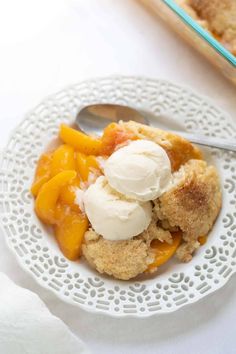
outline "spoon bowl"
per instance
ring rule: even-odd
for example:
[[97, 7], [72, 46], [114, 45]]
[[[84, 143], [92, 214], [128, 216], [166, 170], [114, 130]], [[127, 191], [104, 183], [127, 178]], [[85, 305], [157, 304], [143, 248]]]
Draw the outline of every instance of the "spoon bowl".
[[87, 134], [94, 134], [101, 136], [105, 127], [109, 124], [113, 122], [117, 123], [121, 120], [125, 122], [131, 120], [143, 124], [152, 126], [163, 130], [167, 130], [176, 134], [178, 134], [192, 142], [201, 145], [219, 148], [232, 151], [236, 151], [236, 143], [234, 140], [218, 138], [201, 135], [197, 132], [194, 134], [186, 132], [184, 125], [176, 121], [171, 113], [165, 112], [167, 113], [155, 115], [149, 111], [142, 110], [129, 107], [129, 106], [113, 104], [93, 104], [85, 107], [79, 111], [76, 117], [75, 124], [77, 128]]
[[112, 104], [94, 104], [96, 105], [91, 105], [84, 108], [79, 112], [76, 118], [76, 124], [78, 128], [88, 134], [95, 133], [98, 135], [101, 135], [105, 127], [109, 124], [113, 122], [117, 123], [121, 120], [124, 121], [128, 121], [132, 120], [142, 124], [149, 124], [148, 120], [137, 111], [127, 106]]

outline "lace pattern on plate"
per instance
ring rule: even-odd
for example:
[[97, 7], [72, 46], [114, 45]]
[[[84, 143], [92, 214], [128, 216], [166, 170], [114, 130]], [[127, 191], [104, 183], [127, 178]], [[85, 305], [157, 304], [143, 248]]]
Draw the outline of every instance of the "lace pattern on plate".
[[221, 178], [223, 191], [223, 208], [206, 245], [202, 246], [190, 263], [171, 265], [158, 275], [148, 279], [125, 282], [110, 279], [95, 272], [82, 262], [71, 262], [64, 258], [52, 236], [47, 231], [34, 214], [33, 210], [34, 206], [33, 199], [29, 192], [37, 159], [52, 138], [56, 136], [60, 122], [72, 123], [79, 108], [89, 104], [100, 102], [118, 103], [148, 109], [155, 113], [169, 112], [174, 114], [176, 119], [183, 123], [188, 131], [198, 131], [208, 136], [215, 136], [236, 138], [236, 130], [228, 116], [205, 98], [196, 94], [188, 89], [165, 81], [131, 77], [112, 77], [86, 81], [70, 87], [46, 99], [26, 116], [26, 117], [13, 133], [6, 148], [2, 154], [0, 162], [0, 215], [3, 232], [10, 248], [16, 256], [21, 266], [30, 273], [40, 284], [56, 293], [63, 300], [93, 312], [101, 312], [120, 317], [128, 315], [140, 317], [169, 312], [196, 301], [224, 285], [236, 268], [236, 154], [215, 149], [207, 149], [208, 153], [216, 162]]

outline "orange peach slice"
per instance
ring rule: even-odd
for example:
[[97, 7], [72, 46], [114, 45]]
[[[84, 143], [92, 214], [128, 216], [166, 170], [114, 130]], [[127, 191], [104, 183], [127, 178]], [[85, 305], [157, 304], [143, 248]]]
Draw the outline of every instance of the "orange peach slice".
[[47, 182], [50, 179], [51, 173], [52, 153], [46, 153], [42, 154], [37, 164], [37, 166], [34, 181], [31, 188], [31, 193], [36, 197], [39, 191], [43, 184]]
[[60, 172], [67, 170], [75, 170], [75, 165], [74, 150], [71, 146], [64, 144], [57, 148], [53, 154], [52, 161], [51, 171], [51, 175], [52, 177], [59, 173]]
[[37, 196], [35, 203], [35, 211], [38, 216], [44, 223], [49, 224], [55, 224], [55, 214], [56, 204], [60, 194], [61, 188], [72, 181], [76, 176], [76, 171], [70, 171], [65, 171], [61, 172], [55, 176], [43, 185], [40, 190]]
[[207, 240], [207, 236], [200, 236], [199, 238], [198, 236], [198, 242], [201, 244], [199, 245], [204, 245], [205, 244]]
[[60, 128], [60, 132], [59, 135], [63, 142], [74, 147], [77, 150], [85, 154], [90, 155], [90, 154], [95, 155], [99, 155], [101, 150], [101, 140], [85, 134], [68, 126], [64, 124], [62, 124]]
[[93, 169], [99, 171], [100, 171], [99, 165], [97, 161], [95, 156], [89, 155], [91, 156], [87, 156], [79, 152], [76, 153], [77, 170], [79, 174], [84, 182], [88, 181], [89, 173], [92, 172]]
[[116, 123], [110, 123], [104, 130], [103, 137], [102, 135], [102, 140], [101, 155], [106, 155], [110, 156], [118, 145], [123, 144], [129, 140], [135, 140], [138, 138], [131, 132], [127, 131]]
[[61, 219], [55, 227], [55, 234], [60, 248], [65, 257], [66, 257], [70, 260], [74, 261], [78, 259], [80, 255], [81, 251], [81, 246], [83, 241], [84, 235], [88, 228], [88, 221], [87, 217], [79, 213], [76, 213], [72, 211], [68, 212], [65, 211], [63, 216], [63, 209], [61, 212]]
[[75, 190], [76, 188], [80, 188], [80, 184], [81, 182], [79, 178], [77, 176], [72, 182], [63, 187], [62, 187], [59, 198], [60, 202], [61, 202], [64, 204], [71, 206], [75, 204], [75, 199], [76, 195], [75, 194]]
[[80, 176], [83, 181], [87, 181], [89, 172], [89, 168], [88, 170], [86, 155], [82, 154], [84, 153], [77, 152], [76, 155], [76, 162], [77, 170]]
[[176, 232], [172, 234], [173, 241], [171, 245], [166, 242], [162, 242], [158, 240], [156, 240], [152, 241], [151, 246], [153, 249], [155, 253], [155, 259], [153, 263], [149, 265], [148, 269], [151, 270], [155, 269], [156, 267], [160, 266], [165, 263], [173, 256], [177, 249], [180, 244], [182, 237], [182, 232]]
[[91, 171], [92, 167], [93, 169], [100, 170], [100, 167], [98, 162], [95, 156], [91, 155], [87, 156], [87, 165]]

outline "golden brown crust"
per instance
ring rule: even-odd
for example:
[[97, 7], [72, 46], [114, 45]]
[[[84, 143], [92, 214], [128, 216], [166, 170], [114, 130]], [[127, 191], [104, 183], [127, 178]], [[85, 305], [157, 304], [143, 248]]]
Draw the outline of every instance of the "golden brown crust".
[[146, 270], [148, 263], [148, 250], [145, 242], [139, 239], [134, 239], [130, 241], [109, 241], [97, 235], [97, 240], [87, 241], [91, 233], [95, 232], [91, 230], [85, 234], [85, 243], [82, 247], [83, 254], [91, 266], [95, 267], [100, 273], [105, 273], [119, 279], [127, 280], [138, 275]]
[[234, 0], [178, 0], [178, 2], [193, 18], [198, 20], [208, 22], [203, 27], [207, 28], [211, 32], [221, 41], [224, 46], [228, 49], [236, 56], [236, 1]]
[[156, 212], [157, 217], [164, 220], [167, 219], [171, 226], [178, 226], [183, 232], [183, 238], [189, 247], [181, 246], [177, 254], [181, 260], [185, 261], [190, 259], [190, 254], [200, 245], [196, 242], [199, 236], [207, 235], [212, 227], [221, 207], [221, 193], [218, 175], [216, 169], [212, 166], [207, 166], [206, 161], [194, 160], [189, 160], [180, 170], [175, 176], [176, 182], [172, 188], [161, 196], [155, 203], [154, 211]]
[[180, 166], [186, 162], [191, 159], [202, 159], [202, 155], [200, 150], [195, 146], [185, 139], [179, 136], [166, 131], [165, 131], [131, 121], [124, 123], [120, 123], [125, 129], [134, 133], [138, 138], [150, 140], [155, 142], [165, 149], [168, 155], [171, 162], [172, 170], [174, 171], [178, 170]]
[[200, 243], [196, 240], [190, 240], [192, 241], [183, 242], [179, 247], [176, 252], [176, 254], [177, 258], [183, 262], [189, 262], [192, 258], [193, 253], [200, 247]]
[[196, 11], [199, 16], [207, 20], [210, 26], [210, 29], [217, 33], [217, 34], [222, 35], [230, 28], [236, 28], [235, 18], [236, 14], [236, 4], [235, 0], [190, 0], [189, 2], [192, 7]]
[[148, 266], [154, 261], [154, 253], [150, 245], [153, 239], [165, 239], [171, 242], [172, 240], [169, 231], [165, 231], [162, 229], [154, 226], [155, 221], [153, 220], [148, 229], [139, 236], [127, 241], [112, 241], [106, 240], [97, 234], [92, 229], [85, 233], [85, 240], [82, 249], [83, 254], [91, 266], [97, 269], [101, 273], [105, 273], [113, 276], [118, 279], [127, 280], [133, 278], [147, 270]]

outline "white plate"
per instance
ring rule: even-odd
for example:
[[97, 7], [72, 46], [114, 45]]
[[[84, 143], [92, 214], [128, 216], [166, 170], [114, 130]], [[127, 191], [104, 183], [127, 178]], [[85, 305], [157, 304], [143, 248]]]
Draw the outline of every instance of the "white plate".
[[93, 270], [84, 262], [71, 262], [63, 257], [53, 237], [40, 222], [34, 214], [34, 202], [29, 192], [34, 173], [36, 161], [51, 139], [56, 136], [61, 122], [72, 123], [79, 107], [98, 102], [123, 103], [147, 109], [155, 113], [168, 111], [174, 114], [176, 120], [185, 125], [188, 131], [201, 132], [208, 136], [235, 137], [236, 131], [229, 117], [205, 98], [186, 88], [165, 81], [131, 77], [112, 77], [86, 81], [68, 88], [44, 100], [41, 104], [28, 114], [12, 135], [0, 161], [0, 183], [1, 195], [0, 204], [2, 229], [8, 245], [16, 256], [21, 266], [31, 274], [44, 287], [51, 290], [63, 300], [92, 312], [98, 312], [118, 317], [129, 316], [143, 317], [173, 311], [183, 306], [194, 302], [223, 286], [236, 269], [236, 154], [208, 148], [208, 158], [216, 164], [221, 176], [223, 191], [223, 207], [207, 243], [200, 248], [190, 263], [183, 264], [173, 261], [162, 267], [156, 276], [126, 282], [115, 280], [99, 274]]

